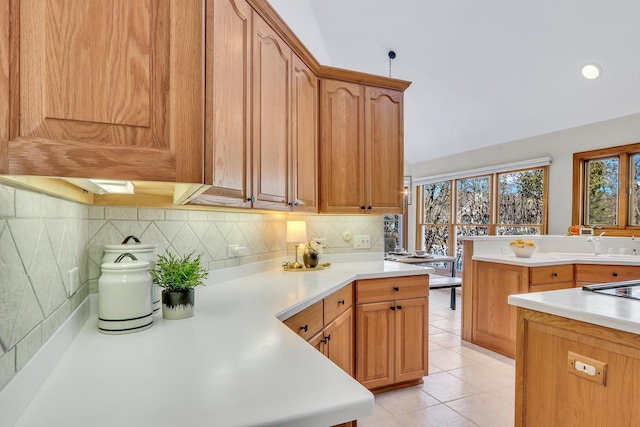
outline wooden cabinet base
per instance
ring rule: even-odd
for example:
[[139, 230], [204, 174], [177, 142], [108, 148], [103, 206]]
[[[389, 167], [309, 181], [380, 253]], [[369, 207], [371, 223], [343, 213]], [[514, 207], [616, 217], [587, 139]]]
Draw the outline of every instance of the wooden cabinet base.
[[[515, 426], [578, 426], [585, 427], [608, 426], [640, 426], [640, 406], [634, 403], [639, 396], [637, 379], [640, 375], [640, 345], [638, 335], [535, 311], [518, 308], [516, 377]], [[593, 375], [585, 374], [575, 367], [583, 366], [576, 361], [594, 367]]]
[[394, 383], [394, 384], [369, 390], [374, 394], [378, 394], [396, 390], [414, 386], [423, 384], [424, 382], [422, 378], [418, 379], [401, 383]]

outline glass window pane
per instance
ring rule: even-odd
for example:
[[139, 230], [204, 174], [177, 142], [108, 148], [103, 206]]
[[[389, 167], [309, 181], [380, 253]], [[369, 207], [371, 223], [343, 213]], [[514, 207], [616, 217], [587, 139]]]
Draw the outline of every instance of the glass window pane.
[[488, 175], [483, 177], [469, 178], [457, 180], [457, 203], [456, 207], [457, 215], [457, 223], [462, 224], [489, 224], [490, 216], [490, 179]]
[[629, 224], [635, 226], [640, 225], [640, 154], [635, 154], [630, 157], [630, 176], [629, 183], [630, 181], [629, 214]]
[[541, 224], [543, 221], [543, 169], [533, 169], [524, 171], [505, 173], [499, 174], [498, 195], [498, 224]]
[[540, 227], [532, 226], [498, 226], [496, 231], [498, 235], [537, 235], [541, 234]]
[[448, 255], [449, 226], [445, 225], [433, 225], [435, 226], [425, 225], [423, 229], [424, 231], [424, 250], [428, 251], [429, 253], [437, 255]]
[[451, 215], [451, 204], [450, 200], [451, 186], [451, 180], [442, 182], [424, 185], [424, 224], [446, 224], [450, 223]]
[[465, 236], [484, 236], [488, 235], [488, 227], [484, 226], [455, 226], [456, 238], [456, 249], [455, 256], [462, 254], [462, 241], [458, 238]]
[[618, 225], [618, 186], [619, 157], [609, 157], [611, 158], [596, 159], [585, 162], [586, 182], [586, 219], [587, 225]]

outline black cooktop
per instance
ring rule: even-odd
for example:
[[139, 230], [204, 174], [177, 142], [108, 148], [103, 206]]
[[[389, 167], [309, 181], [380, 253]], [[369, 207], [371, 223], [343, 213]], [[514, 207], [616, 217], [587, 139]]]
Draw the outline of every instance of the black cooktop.
[[626, 298], [636, 299], [640, 299], [640, 281], [636, 280], [631, 281], [606, 283], [585, 286], [581, 289], [587, 291]]

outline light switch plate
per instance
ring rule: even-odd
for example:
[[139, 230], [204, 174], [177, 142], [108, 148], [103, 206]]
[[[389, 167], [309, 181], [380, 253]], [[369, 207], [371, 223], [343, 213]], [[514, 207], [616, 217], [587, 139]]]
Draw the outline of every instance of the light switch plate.
[[354, 238], [354, 249], [369, 249], [370, 247], [370, 235], [355, 235]]

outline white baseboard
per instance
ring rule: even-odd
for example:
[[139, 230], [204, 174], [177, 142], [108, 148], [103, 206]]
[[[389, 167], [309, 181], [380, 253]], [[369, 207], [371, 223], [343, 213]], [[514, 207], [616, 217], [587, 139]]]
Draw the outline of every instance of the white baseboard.
[[95, 309], [97, 313], [97, 294], [95, 299], [91, 296], [86, 298], [80, 305], [52, 336], [42, 346], [36, 353], [0, 392], [0, 412], [3, 426], [13, 426], [41, 387], [71, 344], [74, 339], [89, 318], [95, 304]]

